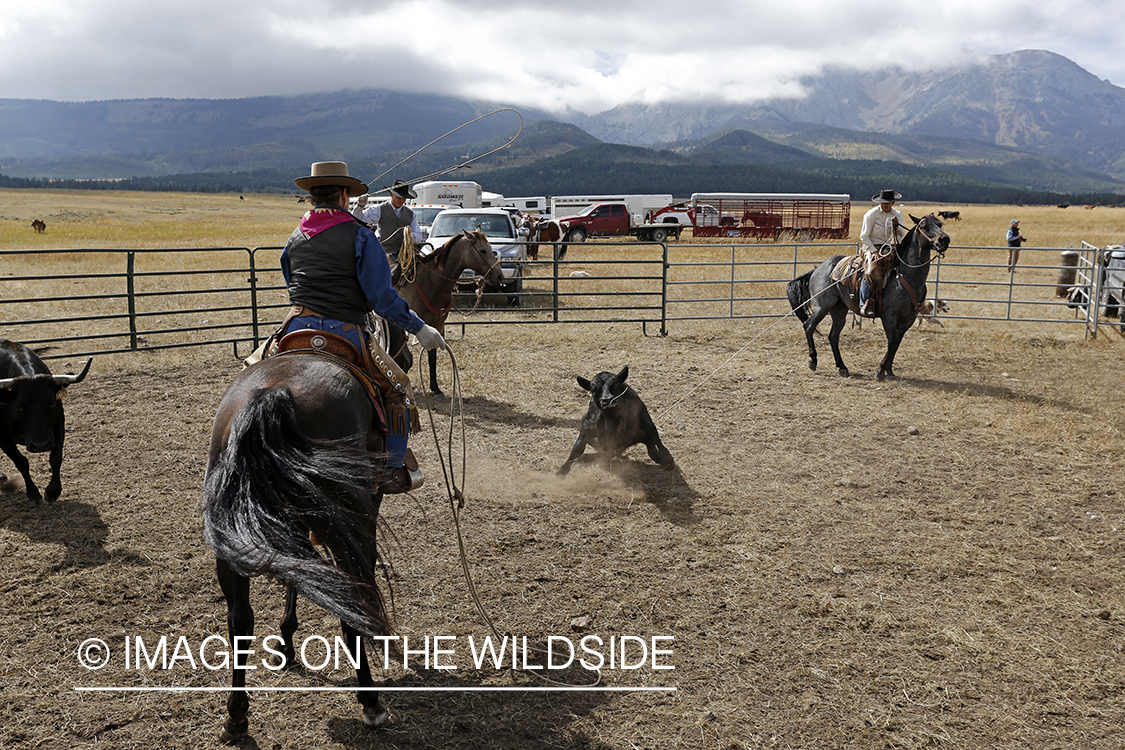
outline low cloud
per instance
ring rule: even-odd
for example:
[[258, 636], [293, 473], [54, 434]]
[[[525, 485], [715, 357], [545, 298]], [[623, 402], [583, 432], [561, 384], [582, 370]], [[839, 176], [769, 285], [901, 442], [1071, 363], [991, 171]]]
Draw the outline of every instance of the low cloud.
[[1087, 0], [1066, 4], [1027, 0], [945, 0], [942, 4], [905, 0], [883, 10], [860, 9], [831, 0], [801, 0], [769, 7], [735, 0], [693, 5], [676, 2], [485, 2], [481, 0], [404, 0], [358, 4], [331, 0], [314, 3], [286, 0], [169, 4], [123, 0], [95, 3], [59, 0], [30, 7], [8, 7], [0, 21], [0, 89], [4, 97], [86, 101], [128, 98], [229, 98], [371, 88], [442, 94], [519, 104], [553, 111], [576, 110], [592, 114], [625, 102], [714, 101], [746, 102], [776, 96], [800, 96], [799, 78], [830, 66], [871, 68], [894, 64], [911, 70], [966, 64], [977, 53], [1000, 53], [1036, 47], [1064, 55], [1101, 77], [1125, 82], [1125, 67], [1115, 35], [1125, 26], [1125, 3]]

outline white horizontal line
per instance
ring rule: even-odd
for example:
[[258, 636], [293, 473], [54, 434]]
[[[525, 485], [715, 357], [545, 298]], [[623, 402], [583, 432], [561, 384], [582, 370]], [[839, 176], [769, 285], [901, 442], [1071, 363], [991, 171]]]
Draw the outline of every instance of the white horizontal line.
[[92, 687], [74, 686], [76, 692], [557, 692], [576, 691], [597, 692], [669, 692], [676, 691], [677, 687], [517, 687], [513, 686], [481, 687], [374, 687], [370, 688], [350, 687], [245, 687], [241, 688], [223, 687]]

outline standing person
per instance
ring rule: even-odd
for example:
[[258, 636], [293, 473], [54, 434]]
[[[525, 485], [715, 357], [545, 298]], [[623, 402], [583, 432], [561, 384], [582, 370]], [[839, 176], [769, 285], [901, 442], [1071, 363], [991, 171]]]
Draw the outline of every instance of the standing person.
[[1020, 221], [1017, 219], [1012, 220], [1006, 237], [1008, 246], [1008, 269], [1010, 273], [1013, 272], [1018, 260], [1022, 243], [1028, 241], [1022, 235], [1020, 231]]
[[[378, 205], [360, 208], [360, 217], [367, 224], [377, 227], [381, 244], [388, 255], [397, 263], [405, 238], [405, 232], [409, 231], [414, 244], [421, 243], [423, 238], [417, 217], [410, 207], [405, 206], [406, 200], [416, 198], [417, 194], [408, 184], [396, 179], [389, 190], [391, 199]], [[360, 200], [366, 203], [364, 195]]]
[[[294, 184], [310, 193], [313, 208], [305, 214], [289, 239], [281, 255], [281, 268], [293, 307], [287, 329], [313, 328], [343, 336], [362, 350], [370, 343], [364, 341], [363, 329], [367, 313], [370, 309], [391, 323], [414, 334], [425, 349], [447, 348], [442, 335], [415, 315], [391, 285], [389, 263], [378, 238], [347, 210], [349, 194], [365, 194], [369, 186], [349, 175], [346, 163], [333, 161], [313, 163], [310, 176], [296, 179]], [[378, 485], [386, 493], [399, 493], [412, 489], [411, 473], [404, 467], [411, 424], [416, 413], [409, 379], [386, 353], [374, 345], [372, 351], [380, 370], [377, 381], [386, 403], [388, 417], [387, 468]]]
[[880, 261], [894, 252], [897, 245], [905, 234], [902, 214], [893, 206], [896, 200], [901, 199], [901, 195], [893, 190], [883, 190], [871, 199], [877, 205], [864, 214], [860, 236], [861, 248], [865, 258], [865, 275], [860, 286], [859, 302], [861, 315], [874, 318], [877, 314], [873, 292], [876, 285], [882, 284]]

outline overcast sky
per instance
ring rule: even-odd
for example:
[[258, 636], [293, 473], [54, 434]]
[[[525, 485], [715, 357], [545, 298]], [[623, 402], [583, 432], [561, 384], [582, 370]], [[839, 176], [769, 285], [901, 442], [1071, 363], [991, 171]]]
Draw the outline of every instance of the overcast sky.
[[751, 0], [586, 0], [546, 2], [535, 0], [188, 0], [179, 3], [156, 0], [0, 0], [0, 97], [75, 101], [142, 98], [234, 98], [373, 88], [448, 94], [559, 111], [569, 108], [592, 114], [629, 101], [710, 100], [741, 101], [800, 91], [794, 80], [828, 65], [871, 67], [895, 63], [909, 69], [961, 63], [975, 55], [1041, 48], [1066, 56], [1097, 76], [1125, 87], [1125, 0], [904, 0], [861, 4], [836, 0], [755, 1]]

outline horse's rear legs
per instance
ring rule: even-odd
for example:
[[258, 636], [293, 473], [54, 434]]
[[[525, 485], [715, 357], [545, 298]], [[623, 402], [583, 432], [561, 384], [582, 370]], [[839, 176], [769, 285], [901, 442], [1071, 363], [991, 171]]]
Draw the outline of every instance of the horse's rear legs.
[[390, 715], [380, 700], [378, 691], [364, 689], [375, 687], [375, 683], [372, 677], [367, 658], [365, 644], [358, 630], [341, 621], [341, 627], [348, 650], [358, 645], [358, 666], [356, 670], [358, 686], [360, 690], [357, 694], [357, 698], [362, 707], [362, 716], [364, 723], [368, 726], [376, 728], [387, 726], [391, 723]]
[[[217, 577], [228, 606], [227, 620], [229, 643], [234, 644], [237, 638], [253, 637], [254, 617], [249, 598], [249, 579], [233, 572], [223, 560], [216, 559]], [[244, 689], [246, 674], [246, 652], [240, 653], [236, 650], [234, 663], [232, 667], [232, 692], [227, 702], [228, 716], [219, 738], [226, 743], [235, 743], [248, 734], [248, 696]]]

